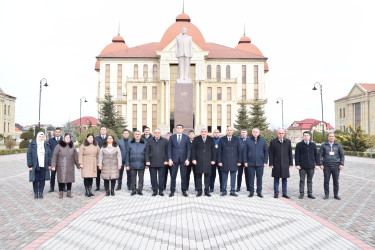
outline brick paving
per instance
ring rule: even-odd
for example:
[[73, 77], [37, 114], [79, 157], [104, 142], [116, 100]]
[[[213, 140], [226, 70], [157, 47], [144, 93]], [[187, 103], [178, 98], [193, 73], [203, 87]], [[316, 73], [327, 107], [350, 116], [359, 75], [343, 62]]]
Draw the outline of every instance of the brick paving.
[[[217, 191], [210, 197], [195, 197], [195, 192], [190, 191], [188, 198], [183, 197], [179, 191], [173, 198], [151, 196], [148, 170], [145, 176], [145, 189], [144, 196], [130, 196], [127, 190], [116, 192], [116, 197], [106, 197], [101, 193], [95, 191], [96, 197], [88, 198], [83, 195], [84, 190], [80, 173], [76, 172], [76, 181], [73, 185], [73, 199], [58, 199], [58, 192], [46, 193], [43, 200], [34, 200], [32, 193], [32, 185], [28, 181], [25, 153], [11, 156], [0, 156], [0, 193], [1, 197], [0, 210], [0, 249], [18, 249], [26, 247], [42, 249], [59, 248], [92, 248], [159, 249], [225, 249], [355, 249], [375, 247], [375, 218], [374, 214], [375, 174], [372, 170], [375, 166], [375, 160], [347, 157], [347, 163], [340, 177], [340, 189], [341, 201], [331, 199], [327, 201], [323, 200], [323, 179], [321, 170], [317, 171], [314, 177], [314, 193], [318, 198], [298, 200], [298, 172], [294, 167], [291, 171], [288, 187], [292, 200], [274, 199], [269, 189], [273, 190], [269, 167], [264, 172], [265, 199], [256, 197], [248, 198], [244, 185], [238, 197], [220, 197]], [[50, 183], [45, 182], [47, 191]]]

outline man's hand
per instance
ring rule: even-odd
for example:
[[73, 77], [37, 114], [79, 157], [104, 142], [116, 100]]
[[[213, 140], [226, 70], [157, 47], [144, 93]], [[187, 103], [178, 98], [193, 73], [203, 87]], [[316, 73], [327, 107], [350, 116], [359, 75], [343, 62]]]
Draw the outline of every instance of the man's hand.
[[51, 169], [53, 167], [49, 166], [48, 169]]
[[241, 166], [241, 163], [237, 163], [237, 166]]
[[83, 169], [84, 166], [83, 165], [79, 165], [79, 168]]
[[267, 163], [264, 163], [264, 167], [267, 167]]
[[121, 166], [118, 166], [118, 170], [121, 170]]
[[342, 170], [344, 166], [343, 165], [339, 165], [339, 169]]
[[146, 166], [150, 166], [150, 162], [146, 162]]
[[31, 167], [30, 166], [29, 171], [32, 171], [34, 169]]
[[296, 167], [299, 171], [301, 168], [300, 166], [296, 166]]
[[275, 167], [272, 166], [268, 166], [272, 169]]
[[218, 163], [218, 166], [222, 167], [222, 163]]
[[102, 170], [102, 166], [97, 167], [100, 169], [98, 170]]
[[130, 170], [130, 167], [128, 166], [127, 165], [126, 170]]
[[215, 163], [215, 161], [211, 161], [211, 165], [214, 165]]
[[322, 165], [321, 164], [320, 169], [324, 170], [324, 166]]
[[292, 168], [294, 166], [289, 166], [289, 168]]
[[244, 166], [247, 167], [248, 167], [248, 163], [244, 163]]
[[173, 164], [173, 162], [170, 158], [169, 160], [169, 166], [172, 166]]
[[190, 165], [189, 164], [189, 160], [186, 160], [185, 163], [186, 166]]
[[191, 162], [195, 165], [197, 165], [197, 162], [198, 161], [194, 160]]
[[168, 165], [168, 164], [167, 160], [165, 163], [164, 161], [164, 165]]
[[319, 166], [315, 166], [315, 170], [319, 170]]
[[[54, 167], [50, 168], [54, 171], [57, 169]], [[32, 169], [32, 168], [31, 167], [31, 169]]]

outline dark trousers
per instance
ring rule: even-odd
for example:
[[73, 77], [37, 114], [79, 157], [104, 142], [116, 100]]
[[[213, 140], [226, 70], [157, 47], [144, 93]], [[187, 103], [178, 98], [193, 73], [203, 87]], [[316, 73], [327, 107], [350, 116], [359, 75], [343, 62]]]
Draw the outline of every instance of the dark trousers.
[[166, 167], [165, 165], [164, 178], [164, 186], [163, 190], [166, 190], [166, 188], [168, 177], [168, 171], [171, 177], [172, 175], [172, 171], [171, 173], [172, 169], [171, 171], [172, 167], [168, 165]]
[[53, 190], [54, 190], [55, 185], [56, 171], [51, 170], [50, 185], [50, 189]]
[[93, 178], [84, 178], [84, 186], [87, 187], [92, 187], [93, 182]]
[[180, 168], [181, 186], [181, 188], [182, 192], [186, 192], [187, 188], [187, 184], [186, 177], [187, 168], [184, 164], [184, 162], [174, 162], [172, 167], [171, 170], [171, 181], [170, 188], [171, 192], [175, 192], [176, 188], [176, 180], [178, 172], [179, 167]]
[[221, 171], [222, 173], [222, 193], [227, 193], [227, 188], [228, 176], [229, 172], [230, 172], [231, 186], [230, 184], [231, 188], [230, 193], [234, 193], [235, 192], [236, 178], [236, 173], [237, 171]]
[[324, 166], [323, 172], [324, 174], [324, 189], [325, 195], [329, 195], [329, 184], [331, 175], [332, 175], [333, 183], [334, 196], [336, 196], [338, 195], [339, 187], [339, 173], [340, 175], [339, 165], [334, 165], [336, 166]]
[[[279, 194], [279, 184], [280, 178], [274, 178], [274, 194], [277, 195]], [[283, 195], [287, 195], [287, 178], [281, 178], [282, 180], [282, 193]]]
[[300, 194], [304, 194], [304, 190], [306, 175], [307, 177], [307, 185], [308, 195], [311, 195], [312, 193], [312, 179], [314, 175], [315, 169], [314, 171], [314, 167], [313, 169], [300, 169], [299, 171], [300, 179], [299, 190]]
[[101, 171], [97, 166], [97, 172], [96, 183], [96, 187], [99, 188], [100, 186], [100, 179]]
[[246, 167], [243, 166], [245, 165], [242, 165], [238, 167], [237, 184], [237, 189], [240, 189], [241, 188], [243, 173], [245, 173], [245, 180], [247, 191], [249, 191], [249, 174]]
[[189, 189], [190, 179], [191, 172], [193, 172], [194, 183], [196, 183], [195, 168], [193, 164], [188, 164], [190, 165], [186, 166], [187, 170], [186, 168], [186, 187], [187, 191]]
[[204, 191], [205, 193], [209, 193], [210, 179], [210, 174], [208, 173], [203, 173], [205, 174], [200, 173], [196, 173], [195, 176], [195, 187], [196, 191], [200, 192], [201, 194], [202, 190], [202, 175], [204, 175]]
[[212, 165], [211, 164], [211, 168], [210, 185], [210, 189], [213, 190], [214, 188], [215, 181], [216, 177], [216, 168], [218, 171], [220, 187], [220, 193], [222, 190], [222, 175], [220, 167], [216, 164]]
[[[144, 175], [145, 169], [131, 169], [131, 189], [134, 191], [139, 190], [137, 191], [142, 191], [143, 189], [144, 179]], [[136, 182], [137, 174], [138, 176], [138, 188], [137, 190]]]
[[262, 166], [250, 166], [248, 167], [247, 167], [246, 171], [248, 171], [249, 179], [249, 189], [250, 193], [254, 193], [254, 179], [256, 175], [257, 190], [256, 188], [257, 195], [262, 193], [262, 182], [264, 167]]
[[[118, 187], [120, 187], [121, 189], [122, 185], [123, 175], [125, 167], [125, 163], [123, 161], [121, 169], [119, 170]], [[131, 172], [130, 170], [126, 170], [127, 180], [126, 179], [128, 189], [132, 188], [131, 187]]]
[[[111, 190], [109, 189], [114, 190], [115, 185], [116, 183], [116, 179], [114, 179], [108, 180], [104, 179], [104, 186], [106, 191], [107, 191]], [[109, 182], [111, 182], [111, 187], [109, 187]]]
[[158, 192], [163, 192], [164, 188], [164, 185], [165, 167], [150, 167], [149, 169], [150, 173], [152, 189], [155, 193], [158, 189], [160, 191]]
[[69, 190], [70, 192], [72, 185], [72, 183], [62, 183], [58, 183], [59, 189], [59, 191], [63, 191], [65, 187], [65, 184], [66, 184], [68, 192]]
[[33, 187], [34, 193], [38, 192], [43, 193], [45, 185], [45, 179], [46, 171], [48, 171], [44, 168], [37, 168], [39, 169], [35, 171], [35, 181], [33, 183]]

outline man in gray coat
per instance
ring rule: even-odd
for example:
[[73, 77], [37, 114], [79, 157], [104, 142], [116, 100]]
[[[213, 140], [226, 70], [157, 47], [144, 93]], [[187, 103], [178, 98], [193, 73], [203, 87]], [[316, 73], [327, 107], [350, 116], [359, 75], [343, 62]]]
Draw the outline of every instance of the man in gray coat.
[[[124, 171], [126, 160], [127, 152], [129, 145], [130, 141], [129, 136], [130, 136], [130, 132], [128, 129], [124, 129], [122, 134], [123, 136], [123, 138], [118, 140], [117, 143], [120, 149], [122, 158], [122, 166], [120, 170], [119, 171], [119, 177], [117, 186], [116, 190], [121, 190], [122, 186], [123, 173]], [[127, 178], [127, 186], [128, 190], [131, 190], [131, 177], [130, 170], [126, 170]]]

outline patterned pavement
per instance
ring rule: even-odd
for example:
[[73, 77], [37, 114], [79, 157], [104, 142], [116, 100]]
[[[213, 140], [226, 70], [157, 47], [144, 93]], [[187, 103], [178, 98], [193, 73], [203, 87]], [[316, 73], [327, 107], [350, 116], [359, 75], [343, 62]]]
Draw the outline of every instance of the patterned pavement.
[[340, 177], [340, 189], [341, 201], [331, 199], [327, 201], [323, 200], [323, 182], [322, 171], [317, 171], [314, 177], [314, 193], [317, 199], [298, 199], [298, 171], [292, 168], [288, 186], [292, 200], [272, 198], [272, 181], [269, 167], [264, 172], [264, 198], [248, 198], [244, 185], [238, 197], [220, 197], [217, 191], [210, 197], [195, 197], [195, 192], [190, 191], [187, 199], [178, 191], [174, 197], [151, 197], [149, 174], [145, 175], [145, 189], [144, 196], [130, 196], [127, 190], [116, 192], [116, 197], [105, 197], [101, 192], [95, 192], [96, 196], [90, 199], [83, 195], [84, 189], [80, 174], [76, 171], [76, 181], [73, 185], [73, 199], [58, 200], [58, 192], [46, 193], [43, 200], [34, 200], [25, 162], [25, 154], [10, 156], [0, 156], [0, 193], [1, 197], [0, 210], [0, 249], [36, 248], [40, 249], [61, 248], [76, 249], [80, 248], [133, 249], [281, 249], [370, 249], [375, 246], [375, 214], [374, 210], [375, 186], [375, 174], [372, 170], [375, 166], [375, 160], [347, 157], [347, 163]]

